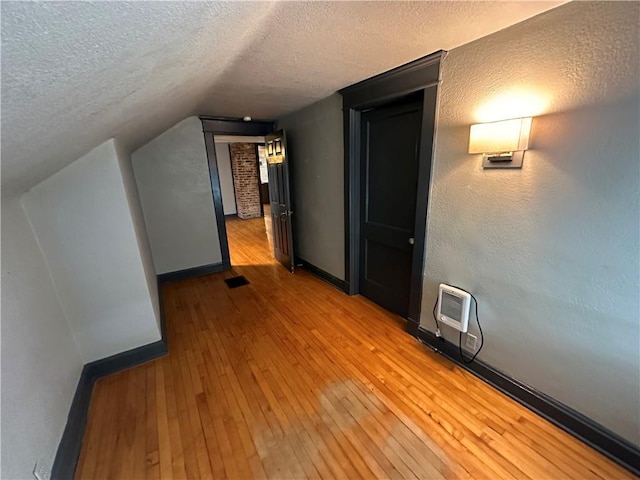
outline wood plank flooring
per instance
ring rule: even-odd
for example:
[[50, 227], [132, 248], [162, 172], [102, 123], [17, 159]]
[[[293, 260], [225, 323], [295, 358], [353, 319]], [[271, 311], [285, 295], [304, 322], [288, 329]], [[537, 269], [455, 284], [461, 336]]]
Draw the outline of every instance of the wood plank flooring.
[[[76, 474], [77, 479], [200, 478], [350, 478], [536, 478], [632, 478], [630, 474], [585, 445], [436, 354], [403, 332], [403, 321], [362, 297], [349, 297], [302, 270], [292, 275], [272, 259], [262, 218], [248, 221], [230, 220], [227, 224], [233, 271], [170, 284], [163, 288], [169, 347], [168, 356], [99, 380], [95, 385], [84, 442]], [[222, 279], [243, 274], [251, 284], [229, 290]]]

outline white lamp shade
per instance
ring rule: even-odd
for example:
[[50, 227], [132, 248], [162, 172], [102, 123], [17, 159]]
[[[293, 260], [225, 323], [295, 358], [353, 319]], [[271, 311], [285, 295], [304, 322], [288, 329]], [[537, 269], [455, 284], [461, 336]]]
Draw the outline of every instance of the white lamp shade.
[[519, 151], [527, 149], [532, 118], [529, 117], [510, 120], [472, 125], [470, 131], [469, 149], [468, 153], [473, 154], [484, 153], [498, 153]]

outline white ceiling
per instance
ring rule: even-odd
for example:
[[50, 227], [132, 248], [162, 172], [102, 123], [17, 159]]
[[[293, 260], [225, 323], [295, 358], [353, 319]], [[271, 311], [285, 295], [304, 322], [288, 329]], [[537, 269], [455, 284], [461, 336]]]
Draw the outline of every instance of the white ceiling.
[[1, 115], [2, 125], [2, 194], [19, 193], [36, 184], [113, 136], [133, 150], [185, 117], [196, 114], [273, 119], [317, 101], [350, 84], [441, 49], [449, 50], [552, 8], [564, 2], [479, 2], [457, 1], [408, 2], [20, 2], [2, 1]]

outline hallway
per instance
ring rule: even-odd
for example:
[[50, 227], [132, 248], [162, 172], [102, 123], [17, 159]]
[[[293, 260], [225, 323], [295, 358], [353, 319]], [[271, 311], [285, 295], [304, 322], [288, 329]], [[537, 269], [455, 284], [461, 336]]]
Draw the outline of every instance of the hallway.
[[[252, 220], [228, 220], [227, 225], [233, 270], [163, 286], [163, 292], [169, 349], [168, 356], [99, 380], [95, 386], [88, 423], [76, 478], [290, 478], [630, 478], [628, 473], [591, 449], [406, 335], [402, 320], [361, 297], [349, 297], [302, 270], [292, 274], [272, 259], [263, 218]], [[243, 274], [251, 284], [230, 290], [222, 279]]]

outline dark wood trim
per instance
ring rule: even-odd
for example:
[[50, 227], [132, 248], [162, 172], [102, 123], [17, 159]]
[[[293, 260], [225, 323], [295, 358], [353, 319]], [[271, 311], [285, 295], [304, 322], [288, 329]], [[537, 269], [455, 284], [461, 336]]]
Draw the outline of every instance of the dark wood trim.
[[331, 274], [310, 263], [305, 260], [296, 257], [296, 265], [309, 272], [343, 292], [348, 293], [349, 286], [347, 282], [338, 278]]
[[441, 50], [434, 53], [380, 74], [339, 90], [343, 98], [343, 104], [345, 109], [349, 108], [361, 110], [365, 107], [371, 107], [378, 103], [386, 102], [396, 98], [424, 88], [428, 86], [437, 85], [440, 78], [440, 63], [447, 53]]
[[408, 319], [406, 327], [406, 332], [413, 336], [417, 338], [418, 337], [419, 329], [419, 322], [412, 319]]
[[[222, 263], [226, 268], [230, 268], [230, 258], [222, 198], [222, 195], [215, 149], [214, 133], [204, 132], [207, 158], [212, 195], [220, 248], [222, 257]], [[234, 186], [234, 194], [235, 192], [235, 184]]]
[[166, 338], [166, 323], [164, 312], [161, 285], [158, 281], [158, 291], [160, 314], [161, 340], [85, 364], [81, 373], [69, 412], [66, 425], [54, 459], [51, 474], [53, 480], [74, 478], [82, 444], [94, 384], [101, 377], [162, 357], [168, 353], [168, 346]]
[[66, 425], [60, 442], [57, 451], [52, 468], [51, 477], [53, 480], [64, 479], [74, 479], [75, 472], [81, 448], [90, 402], [93, 386], [95, 379], [90, 378], [86, 365], [82, 371], [70, 409]]
[[345, 249], [345, 279], [349, 286], [348, 292], [351, 296], [359, 293], [359, 244], [360, 224], [359, 220], [360, 204], [360, 122], [361, 112], [351, 108], [343, 108], [344, 120], [344, 175], [345, 183], [344, 187]]
[[426, 227], [431, 176], [433, 153], [437, 98], [437, 86], [424, 88], [422, 120], [420, 145], [416, 210], [414, 225], [414, 241], [408, 314], [407, 320], [419, 323], [422, 299], [423, 285], [423, 279], [426, 245]]
[[343, 97], [343, 112], [345, 156], [344, 167], [345, 184], [344, 188], [345, 206], [345, 274], [349, 295], [360, 293], [359, 277], [360, 241], [360, 145], [361, 115], [362, 111], [403, 97], [414, 92], [423, 91], [423, 106], [419, 160], [418, 187], [414, 233], [415, 240], [412, 261], [411, 286], [408, 313], [408, 327], [414, 324], [420, 317], [423, 272], [425, 256], [426, 236], [426, 225], [435, 122], [437, 99], [437, 90], [440, 79], [440, 63], [446, 52], [440, 51], [430, 55], [340, 90], [339, 92]]
[[[241, 120], [222, 117], [199, 116], [202, 122], [209, 169], [218, 234], [223, 263], [226, 269], [231, 267], [224, 213], [215, 147], [214, 135], [232, 135], [263, 136], [273, 132], [276, 128], [273, 121], [257, 121], [245, 122]], [[235, 195], [235, 180], [234, 182], [234, 197]]]
[[211, 264], [168, 273], [159, 274], [158, 279], [160, 283], [168, 283], [209, 274], [216, 273], [229, 269], [230, 265], [224, 262]]
[[124, 352], [86, 364], [85, 367], [93, 378], [96, 379], [149, 361], [167, 354], [167, 348], [166, 341], [162, 338], [161, 340]]
[[636, 475], [640, 475], [640, 449], [618, 435], [564, 404], [541, 392], [516, 380], [508, 375], [477, 359], [469, 364], [463, 363], [460, 358], [458, 346], [441, 338], [437, 338], [433, 333], [418, 327], [417, 332], [417, 338], [436, 352], [442, 355], [518, 402], [593, 448]]
[[[232, 215], [238, 218], [237, 215], [238, 208], [237, 203], [238, 203], [237, 199], [235, 179], [233, 172], [233, 161], [231, 155], [231, 144], [227, 144], [227, 148], [229, 157], [229, 167], [231, 171], [234, 199], [234, 204], [236, 212], [235, 214], [231, 214], [229, 215], [225, 215], [225, 218], [229, 218]], [[216, 156], [216, 165], [218, 165], [217, 162], [217, 153]], [[215, 136], [214, 138], [214, 149], [215, 147]], [[224, 204], [223, 206], [223, 212], [224, 210]], [[226, 225], [225, 228], [226, 230]]]
[[246, 122], [239, 119], [219, 117], [214, 117], [200, 116], [203, 126], [203, 131], [220, 135], [263, 136], [273, 132], [275, 130], [273, 121], [254, 121]]

